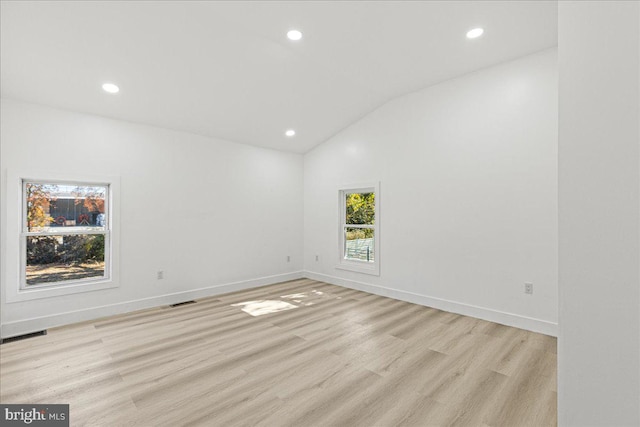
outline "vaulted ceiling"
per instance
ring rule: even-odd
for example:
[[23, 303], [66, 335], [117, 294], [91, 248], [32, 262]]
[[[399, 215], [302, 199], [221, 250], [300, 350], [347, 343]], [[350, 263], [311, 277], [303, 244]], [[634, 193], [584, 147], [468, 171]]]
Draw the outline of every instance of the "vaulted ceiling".
[[[474, 1], [376, 2], [347, 1], [205, 2], [112, 2], [14, 2], [2, 1], [0, 63], [2, 97], [27, 101], [81, 112], [201, 134], [237, 142], [303, 153], [394, 97], [501, 62], [557, 45], [557, 3], [542, 1]], [[477, 26], [485, 29], [484, 36], [470, 41], [464, 34]], [[119, 85], [120, 92], [112, 96], [100, 88], [105, 81]], [[285, 34], [292, 28], [303, 32], [303, 39], [291, 42]], [[296, 129], [295, 137], [284, 136], [286, 129]]]

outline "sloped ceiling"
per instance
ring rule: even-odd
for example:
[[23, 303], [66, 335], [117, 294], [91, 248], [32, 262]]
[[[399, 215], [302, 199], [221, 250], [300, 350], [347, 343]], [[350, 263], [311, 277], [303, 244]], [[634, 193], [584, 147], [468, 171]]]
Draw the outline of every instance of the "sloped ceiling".
[[[206, 135], [242, 143], [301, 153], [308, 151], [354, 121], [394, 97], [473, 71], [557, 45], [557, 3], [541, 1], [489, 1], [361, 2], [357, 1], [241, 2], [75, 2], [1, 2], [0, 68], [2, 97]], [[486, 34], [472, 41], [464, 37], [468, 29], [483, 26]], [[115, 82], [121, 90], [112, 96], [100, 89], [103, 82]], [[296, 42], [288, 40], [285, 32], [295, 28], [303, 32], [303, 39]], [[298, 133], [290, 139], [283, 134], [290, 127]]]

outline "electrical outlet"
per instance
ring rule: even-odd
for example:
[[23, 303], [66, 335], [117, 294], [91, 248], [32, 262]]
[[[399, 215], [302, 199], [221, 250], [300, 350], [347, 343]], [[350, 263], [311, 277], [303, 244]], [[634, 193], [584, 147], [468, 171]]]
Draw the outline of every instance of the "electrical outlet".
[[315, 261], [319, 261], [319, 255], [316, 255], [315, 257]]
[[157, 274], [157, 279], [160, 280], [164, 279], [164, 272], [162, 271], [158, 271]]
[[527, 294], [533, 294], [533, 283], [525, 283], [524, 286], [524, 293]]
[[287, 262], [290, 262], [290, 256], [287, 256]]

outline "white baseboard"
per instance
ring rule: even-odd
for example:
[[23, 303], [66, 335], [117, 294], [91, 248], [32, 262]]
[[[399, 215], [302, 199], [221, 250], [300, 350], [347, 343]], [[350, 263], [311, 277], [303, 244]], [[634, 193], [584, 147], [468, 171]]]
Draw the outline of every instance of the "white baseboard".
[[50, 328], [129, 312], [171, 304], [206, 297], [293, 280], [303, 278], [303, 271], [298, 271], [289, 273], [264, 277], [175, 293], [108, 305], [78, 310], [46, 316], [6, 323], [1, 326], [0, 337], [5, 338], [26, 334]]
[[391, 288], [384, 287], [309, 271], [304, 271], [303, 276], [307, 278], [349, 288], [413, 303], [446, 311], [477, 318], [514, 327], [557, 337], [558, 324], [543, 320], [476, 306], [428, 296]]
[[303, 277], [345, 287], [460, 314], [557, 337], [557, 324], [543, 320], [495, 310], [427, 296], [396, 289], [379, 286], [309, 271], [298, 271], [284, 274], [264, 277], [153, 297], [131, 301], [22, 320], [3, 324], [0, 333], [0, 337], [5, 338], [30, 333], [54, 327], [150, 308], [211, 296], [303, 278]]

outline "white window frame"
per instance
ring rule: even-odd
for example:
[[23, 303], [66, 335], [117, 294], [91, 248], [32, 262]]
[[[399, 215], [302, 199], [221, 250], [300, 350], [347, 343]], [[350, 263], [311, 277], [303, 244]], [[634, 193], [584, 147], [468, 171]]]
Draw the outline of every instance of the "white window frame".
[[[38, 288], [50, 288], [68, 285], [75, 285], [95, 283], [109, 280], [111, 275], [111, 247], [110, 243], [111, 239], [110, 190], [110, 184], [106, 183], [90, 182], [63, 182], [51, 180], [34, 180], [22, 179], [22, 211], [21, 215], [22, 219], [21, 246], [20, 250], [21, 256], [21, 269], [20, 288], [21, 291]], [[105, 255], [104, 261], [105, 265], [104, 274], [102, 277], [96, 277], [28, 285], [26, 278], [27, 257], [26, 256], [26, 244], [28, 237], [35, 236], [71, 236], [73, 235], [104, 235]], [[90, 187], [103, 187], [106, 189], [105, 196], [105, 212], [107, 213], [103, 230], [70, 230], [65, 227], [44, 231], [29, 231], [27, 221], [27, 183], [36, 184], [47, 184]]]
[[[4, 282], [6, 302], [11, 303], [114, 288], [119, 286], [119, 252], [116, 247], [119, 241], [118, 204], [120, 177], [70, 174], [53, 172], [47, 173], [32, 173], [9, 170], [7, 174], [7, 189], [6, 208], [3, 214], [4, 228], [7, 232], [3, 251], [6, 255], [4, 267]], [[108, 188], [105, 197], [106, 227], [104, 231], [95, 231], [69, 232], [62, 229], [43, 232], [28, 232], [26, 226], [26, 211], [25, 186], [27, 182], [94, 186], [104, 186]], [[105, 275], [101, 277], [31, 285], [26, 286], [26, 241], [28, 235], [69, 235], [72, 234], [105, 234]]]
[[[347, 270], [366, 274], [380, 276], [380, 270], [380, 183], [377, 182], [359, 184], [345, 185], [338, 187], [339, 209], [338, 231], [339, 235], [338, 242], [339, 246], [338, 250], [339, 258], [336, 267], [338, 269]], [[374, 230], [374, 250], [375, 252], [374, 261], [369, 261], [350, 259], [345, 258], [345, 252], [346, 242], [344, 229], [347, 228], [366, 228]], [[374, 225], [362, 225], [346, 224], [346, 195], [353, 193], [371, 193], [372, 191], [375, 195], [375, 220]]]

